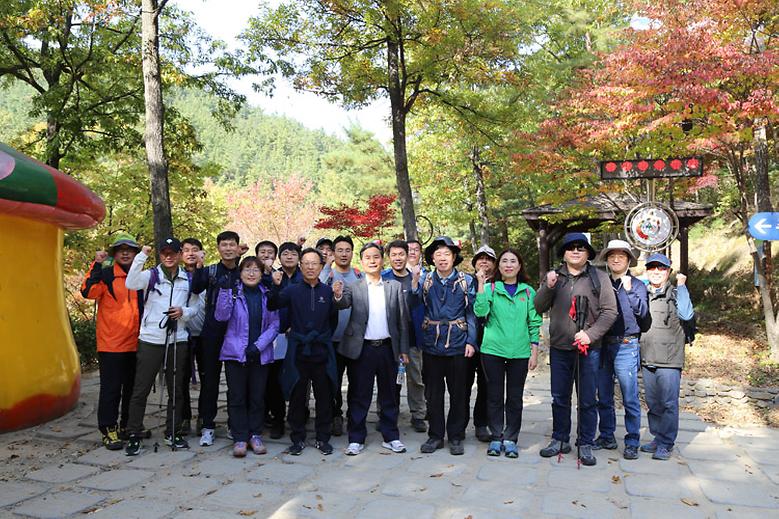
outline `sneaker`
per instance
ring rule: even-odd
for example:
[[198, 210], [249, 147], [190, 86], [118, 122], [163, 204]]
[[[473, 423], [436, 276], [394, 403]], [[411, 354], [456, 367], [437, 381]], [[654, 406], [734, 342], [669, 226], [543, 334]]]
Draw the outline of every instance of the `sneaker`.
[[651, 442], [644, 444], [639, 447], [640, 452], [651, 453], [655, 453], [658, 447], [657, 443], [653, 439]]
[[325, 455], [329, 455], [333, 453], [333, 448], [331, 444], [326, 441], [320, 441], [316, 440], [315, 446], [321, 453]]
[[183, 436], [188, 436], [190, 435], [192, 431], [191, 424], [191, 420], [187, 419], [186, 420], [182, 420], [179, 433]]
[[547, 447], [543, 448], [539, 453], [541, 457], [549, 458], [555, 456], [559, 454], [566, 454], [571, 452], [571, 448], [570, 443], [552, 439]]
[[364, 448], [364, 444], [353, 442], [346, 447], [344, 453], [349, 456], [355, 456], [361, 453]]
[[283, 437], [285, 432], [285, 427], [283, 422], [279, 423], [275, 423], [270, 429], [270, 439], [279, 439]]
[[336, 436], [337, 437], [343, 435], [343, 418], [340, 416], [334, 416], [332, 423], [331, 432], [332, 436]]
[[440, 439], [429, 438], [426, 442], [421, 445], [420, 449], [422, 453], [432, 453], [439, 449], [443, 448], [444, 444], [444, 441]]
[[182, 438], [179, 434], [173, 436], [169, 435], [165, 435], [165, 444], [174, 448], [175, 449], [189, 449], [189, 445], [187, 441]]
[[289, 455], [297, 456], [301, 454], [305, 448], [305, 444], [302, 442], [294, 442], [288, 449], [287, 451]]
[[655, 451], [652, 456], [652, 459], [665, 461], [670, 459], [672, 451], [661, 445], [657, 445]]
[[382, 447], [390, 450], [395, 453], [405, 453], [407, 449], [403, 443], [399, 440], [394, 440], [390, 442], [383, 442]]
[[588, 445], [582, 445], [579, 449], [579, 459], [582, 465], [587, 466], [592, 466], [596, 465], [597, 461], [595, 457], [592, 453], [592, 446]]
[[635, 446], [626, 446], [623, 452], [623, 458], [629, 460], [633, 460], [638, 459], [638, 448]]
[[412, 418], [411, 421], [411, 425], [415, 432], [419, 432], [422, 433], [427, 432], [427, 427], [425, 421], [422, 419], [416, 418]]
[[450, 440], [449, 442], [450, 454], [455, 455], [464, 455], [464, 448], [462, 440]]
[[249, 444], [253, 452], [258, 455], [263, 455], [267, 453], [267, 449], [263, 443], [261, 437], [257, 435], [253, 435], [250, 439]]
[[513, 459], [518, 458], [518, 448], [516, 442], [510, 441], [503, 441], [503, 445], [506, 457]]
[[614, 438], [610, 438], [598, 437], [595, 441], [594, 445], [591, 446], [592, 450], [599, 450], [603, 449], [610, 450], [614, 450], [618, 448], [618, 444]]
[[214, 443], [215, 434], [214, 429], [207, 428], [203, 428], [201, 437], [199, 443], [200, 446], [212, 446]]
[[478, 441], [486, 443], [486, 442], [490, 442], [491, 436], [487, 427], [481, 426], [475, 428], [475, 435]]
[[502, 442], [498, 440], [494, 440], [490, 442], [487, 451], [487, 456], [500, 456], [501, 451], [503, 446]]
[[118, 437], [118, 430], [116, 426], [112, 427], [109, 427], [106, 432], [103, 436], [102, 439], [104, 446], [109, 450], [121, 450], [123, 446], [122, 440]]
[[140, 438], [135, 436], [130, 436], [127, 445], [125, 449], [125, 454], [128, 456], [137, 456], [143, 451], [142, 442]]
[[233, 451], [233, 456], [235, 457], [242, 458], [246, 456], [247, 452], [247, 442], [234, 442]]
[[234, 440], [234, 438], [231, 429], [228, 428], [226, 433], [226, 437], [230, 440]]

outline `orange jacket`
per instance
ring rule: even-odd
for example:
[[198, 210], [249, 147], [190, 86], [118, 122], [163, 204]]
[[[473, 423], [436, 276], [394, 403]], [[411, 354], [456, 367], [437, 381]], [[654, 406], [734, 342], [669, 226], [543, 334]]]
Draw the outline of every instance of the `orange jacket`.
[[81, 287], [82, 295], [86, 298], [98, 301], [96, 337], [97, 341], [97, 351], [104, 352], [132, 352], [137, 350], [141, 310], [143, 298], [138, 296], [143, 291], [129, 290], [124, 286], [127, 274], [117, 263], [107, 268], [93, 261], [90, 271], [86, 276]]

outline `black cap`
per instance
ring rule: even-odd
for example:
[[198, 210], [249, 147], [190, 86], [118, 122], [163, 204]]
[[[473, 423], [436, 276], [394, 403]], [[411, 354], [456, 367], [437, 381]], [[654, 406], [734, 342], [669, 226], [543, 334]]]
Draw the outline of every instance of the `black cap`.
[[316, 246], [317, 250], [320, 246], [325, 245], [329, 245], [332, 250], [334, 248], [334, 244], [332, 240], [326, 237], [322, 237], [316, 242]]
[[175, 253], [181, 252], [182, 248], [181, 242], [175, 238], [171, 237], [165, 239], [161, 241], [158, 247], [158, 252], [162, 253], [161, 252], [166, 249], [172, 249]]

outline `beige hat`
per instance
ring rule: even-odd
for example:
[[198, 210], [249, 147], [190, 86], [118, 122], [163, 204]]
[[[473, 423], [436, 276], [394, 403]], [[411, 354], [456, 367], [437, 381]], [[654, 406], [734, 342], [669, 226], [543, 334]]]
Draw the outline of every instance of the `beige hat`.
[[637, 258], [632, 249], [629, 243], [623, 240], [610, 240], [605, 248], [601, 250], [597, 258], [597, 261], [605, 263], [610, 252], [617, 250], [624, 251], [629, 256], [630, 260], [629, 266], [634, 268], [637, 264]]

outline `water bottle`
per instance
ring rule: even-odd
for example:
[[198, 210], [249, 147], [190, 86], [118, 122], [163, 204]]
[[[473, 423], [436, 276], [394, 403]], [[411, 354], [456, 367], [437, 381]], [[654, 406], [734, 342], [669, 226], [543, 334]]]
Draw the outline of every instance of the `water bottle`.
[[406, 370], [405, 365], [402, 360], [399, 362], [396, 381], [396, 385], [400, 386], [404, 385], [406, 376]]

